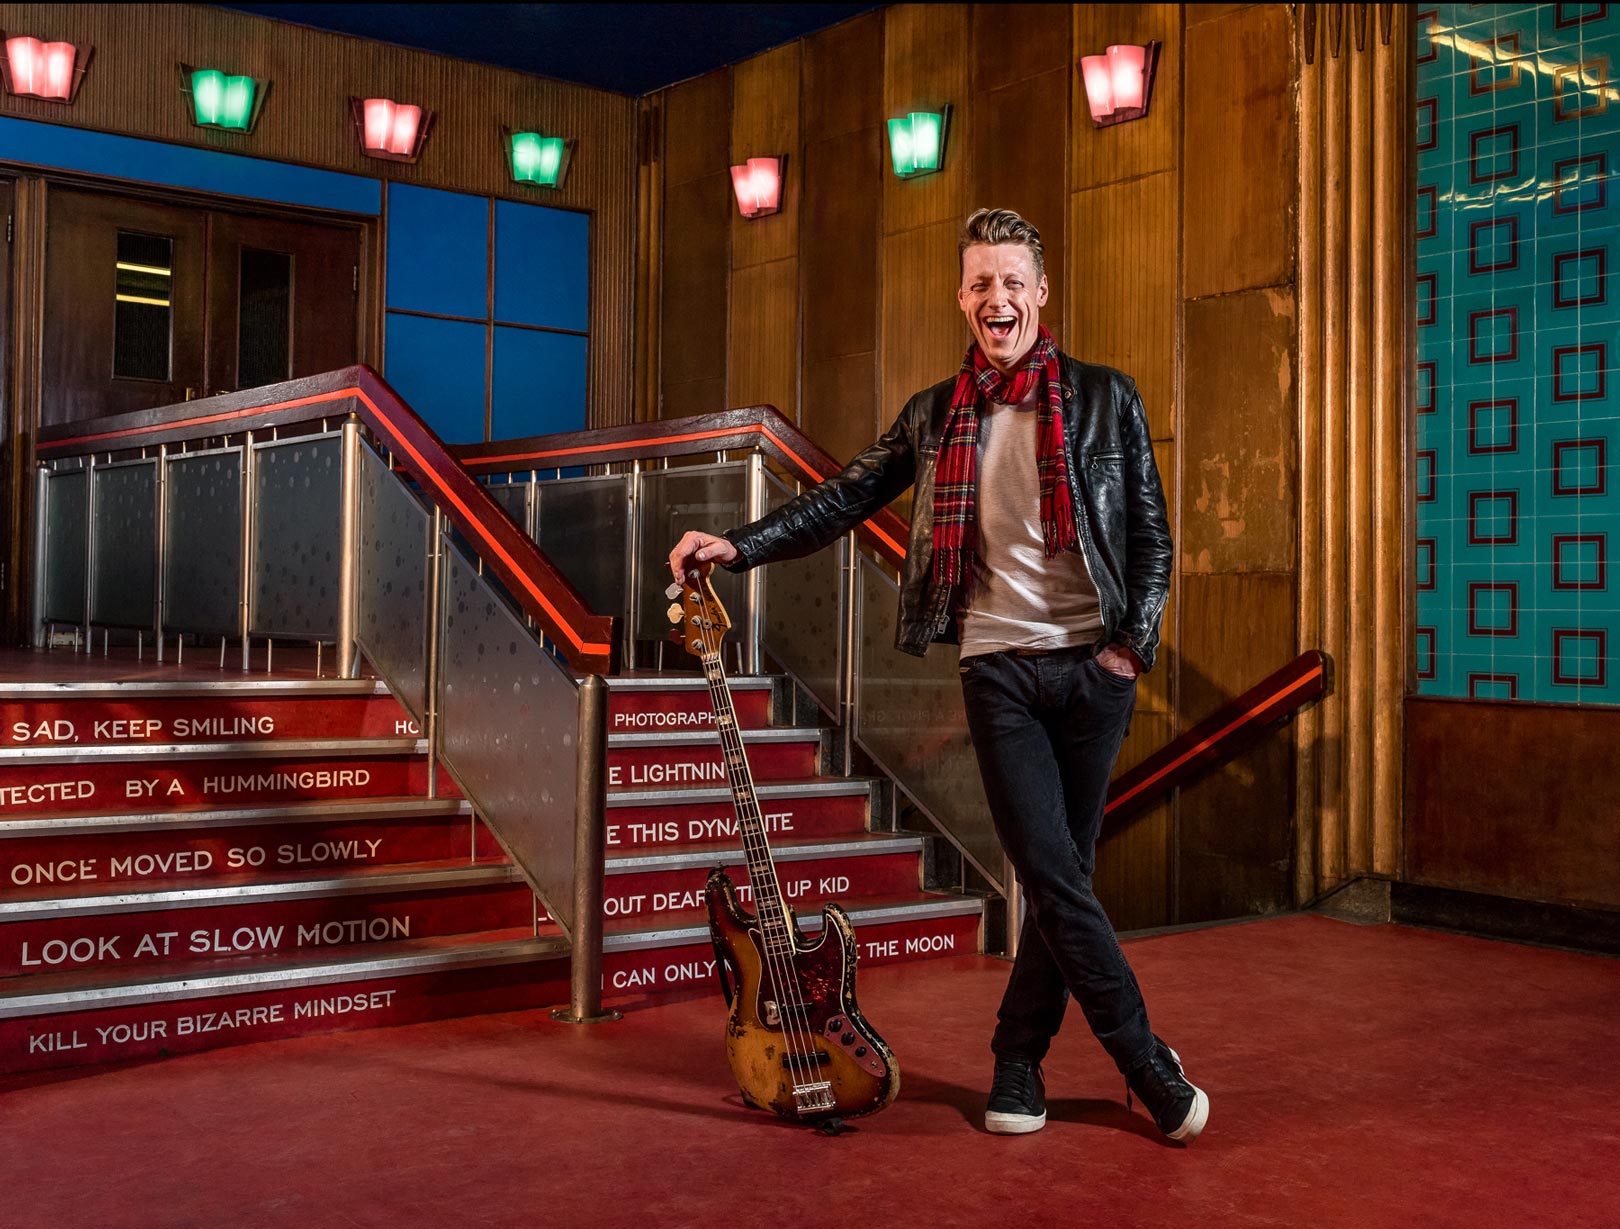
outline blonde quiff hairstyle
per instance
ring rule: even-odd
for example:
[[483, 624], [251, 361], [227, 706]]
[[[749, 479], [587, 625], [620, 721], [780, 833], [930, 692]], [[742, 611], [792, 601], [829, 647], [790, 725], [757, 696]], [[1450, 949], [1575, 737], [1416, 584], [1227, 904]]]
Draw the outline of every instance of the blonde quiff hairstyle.
[[1044, 276], [1044, 251], [1039, 231], [1034, 225], [1012, 210], [981, 208], [972, 213], [964, 222], [959, 239], [959, 277], [963, 267], [962, 261], [966, 250], [973, 245], [1021, 244], [1029, 248], [1038, 278]]

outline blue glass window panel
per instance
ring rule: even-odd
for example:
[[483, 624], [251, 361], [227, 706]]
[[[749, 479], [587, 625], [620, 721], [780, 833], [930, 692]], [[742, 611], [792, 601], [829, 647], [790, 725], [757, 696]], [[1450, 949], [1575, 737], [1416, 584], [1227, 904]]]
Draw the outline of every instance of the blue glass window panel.
[[484, 319], [488, 317], [488, 202], [487, 198], [394, 184], [389, 187], [387, 230], [387, 307]]
[[589, 274], [589, 214], [498, 200], [495, 215], [495, 318], [499, 321], [581, 331], [588, 330]]
[[8, 117], [0, 117], [0, 159], [48, 167], [100, 174], [175, 187], [204, 190], [239, 197], [362, 214], [378, 214], [381, 202], [381, 184], [373, 179], [193, 147], [151, 141]]
[[574, 335], [495, 326], [494, 382], [491, 438], [504, 439], [581, 430], [586, 426], [586, 376], [587, 338]]
[[389, 313], [387, 320], [384, 375], [390, 384], [444, 441], [456, 444], [482, 442], [485, 438], [484, 427], [487, 326], [459, 321], [442, 320]]

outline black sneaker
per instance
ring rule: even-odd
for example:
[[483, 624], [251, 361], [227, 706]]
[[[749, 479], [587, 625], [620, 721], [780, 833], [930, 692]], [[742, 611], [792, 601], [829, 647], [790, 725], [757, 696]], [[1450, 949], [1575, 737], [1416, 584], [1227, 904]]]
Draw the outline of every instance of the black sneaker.
[[1043, 1128], [1046, 1120], [1044, 1081], [1038, 1064], [1023, 1060], [997, 1058], [995, 1066], [992, 1087], [985, 1113], [985, 1127], [988, 1132], [1000, 1134], [1018, 1134], [1035, 1132]]
[[1197, 1137], [1207, 1123], [1209, 1111], [1209, 1097], [1186, 1079], [1177, 1053], [1160, 1039], [1155, 1038], [1155, 1048], [1146, 1060], [1126, 1074], [1128, 1109], [1132, 1093], [1148, 1108], [1160, 1130], [1172, 1140], [1188, 1142]]

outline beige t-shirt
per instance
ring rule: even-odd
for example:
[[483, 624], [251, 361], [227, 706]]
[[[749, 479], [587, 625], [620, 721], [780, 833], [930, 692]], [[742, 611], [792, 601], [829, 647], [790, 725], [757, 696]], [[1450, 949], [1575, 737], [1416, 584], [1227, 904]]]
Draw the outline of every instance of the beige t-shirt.
[[1016, 406], [991, 403], [979, 418], [977, 520], [978, 533], [976, 574], [969, 589], [960, 632], [961, 658], [1014, 648], [1054, 649], [1094, 643], [1103, 629], [1097, 593], [1078, 547], [1047, 559], [1039, 514], [1036, 393]]

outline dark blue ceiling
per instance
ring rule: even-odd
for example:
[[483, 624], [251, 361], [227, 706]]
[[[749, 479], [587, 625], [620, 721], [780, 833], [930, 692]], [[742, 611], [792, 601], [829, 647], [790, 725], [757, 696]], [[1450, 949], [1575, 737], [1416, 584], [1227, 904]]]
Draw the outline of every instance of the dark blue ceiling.
[[640, 95], [748, 57], [873, 8], [877, 4], [389, 4], [353, 3], [349, 4], [241, 4], [220, 6], [330, 31], [359, 36], [632, 95]]

